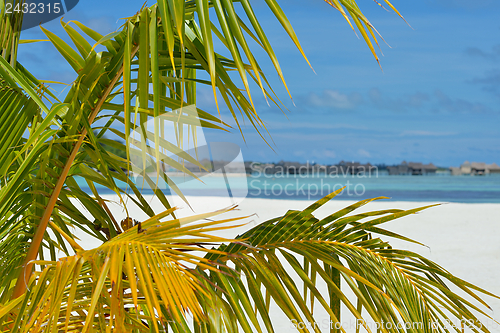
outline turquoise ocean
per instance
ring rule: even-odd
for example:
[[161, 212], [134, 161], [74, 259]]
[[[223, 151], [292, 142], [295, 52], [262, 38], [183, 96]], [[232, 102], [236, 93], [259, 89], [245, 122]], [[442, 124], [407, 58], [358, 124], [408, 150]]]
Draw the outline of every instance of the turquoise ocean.
[[[228, 196], [256, 198], [296, 200], [313, 200], [321, 198], [329, 193], [345, 186], [344, 190], [336, 199], [357, 200], [382, 196], [398, 201], [458, 202], [467, 203], [500, 203], [500, 175], [474, 176], [431, 175], [427, 176], [397, 176], [379, 175], [365, 176], [349, 175], [334, 177], [315, 175], [288, 175], [279, 177], [271, 175], [256, 175], [248, 177], [230, 174], [226, 177], [203, 176], [199, 180], [182, 177], [172, 177], [172, 180], [185, 195], [206, 196]], [[138, 178], [134, 181], [144, 194], [153, 194], [152, 190], [143, 184], [142, 179]], [[159, 187], [166, 195], [170, 194], [171, 189], [166, 183]], [[81, 178], [78, 182], [84, 191], [86, 184]], [[112, 193], [101, 187], [99, 192], [103, 194]], [[119, 184], [123, 189], [128, 190], [124, 184]]]

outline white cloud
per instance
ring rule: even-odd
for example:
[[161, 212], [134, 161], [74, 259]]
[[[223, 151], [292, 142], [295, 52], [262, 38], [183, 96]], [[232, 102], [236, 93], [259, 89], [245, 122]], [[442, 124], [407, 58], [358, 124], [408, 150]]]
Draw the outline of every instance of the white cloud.
[[448, 136], [458, 134], [455, 132], [437, 132], [421, 130], [407, 130], [409, 131], [405, 131], [401, 132], [400, 136]]
[[322, 122], [320, 121], [316, 123], [308, 122], [293, 122], [289, 121], [287, 122], [283, 121], [279, 122], [273, 121], [266, 122], [267, 128], [271, 130], [284, 129], [293, 129], [297, 128], [304, 129], [306, 128], [311, 129], [322, 129], [326, 130], [341, 129], [364, 130], [368, 130], [370, 128], [363, 126], [359, 126], [347, 124], [341, 124], [343, 123], [337, 124], [331, 123], [326, 119]]
[[367, 151], [363, 149], [358, 149], [357, 154], [362, 157], [371, 157], [371, 154]]
[[349, 95], [340, 92], [335, 90], [326, 89], [319, 95], [315, 93], [312, 93], [309, 95], [308, 102], [314, 106], [321, 107], [330, 107], [340, 109], [351, 109], [355, 108], [358, 104], [362, 103], [363, 100], [361, 95], [357, 93], [353, 93]]
[[410, 95], [394, 97], [383, 93], [377, 88], [371, 88], [368, 93], [369, 100], [373, 105], [379, 109], [383, 110], [387, 110], [395, 112], [401, 112], [406, 111], [410, 109], [416, 108], [417, 109], [421, 108], [424, 104], [430, 100], [428, 95], [417, 91], [416, 93]]
[[92, 29], [96, 31], [101, 33], [106, 34], [115, 30], [114, 25], [118, 24], [114, 22], [112, 18], [108, 16], [102, 16], [100, 17], [93, 17], [89, 19], [86, 23], [87, 26]]
[[335, 157], [337, 156], [335, 152], [334, 151], [329, 149], [325, 149], [324, 151], [323, 149], [322, 155], [321, 153], [322, 157], [336, 158]]

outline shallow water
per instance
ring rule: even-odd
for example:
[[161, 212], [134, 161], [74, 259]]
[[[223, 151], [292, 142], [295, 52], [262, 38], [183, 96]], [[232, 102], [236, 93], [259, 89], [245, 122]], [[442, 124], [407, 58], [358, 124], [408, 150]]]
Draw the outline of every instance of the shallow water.
[[[480, 176], [456, 176], [444, 175], [422, 176], [399, 176], [375, 175], [365, 176], [327, 176], [295, 175], [281, 176], [263, 175], [246, 177], [242, 176], [216, 177], [202, 177], [198, 180], [184, 177], [171, 177], [173, 181], [185, 195], [214, 196], [229, 196], [255, 198], [304, 200], [311, 200], [318, 199], [335, 190], [346, 187], [336, 199], [356, 200], [384, 196], [400, 201], [428, 201], [476, 203], [500, 203], [500, 175]], [[143, 184], [141, 177], [134, 181], [144, 194], [153, 194], [151, 188]], [[170, 194], [170, 188], [164, 181], [160, 187], [165, 194]], [[83, 179], [76, 179], [84, 191], [89, 189]], [[108, 190], [98, 186], [102, 194], [113, 193]], [[121, 188], [126, 189], [126, 184], [118, 184]]]

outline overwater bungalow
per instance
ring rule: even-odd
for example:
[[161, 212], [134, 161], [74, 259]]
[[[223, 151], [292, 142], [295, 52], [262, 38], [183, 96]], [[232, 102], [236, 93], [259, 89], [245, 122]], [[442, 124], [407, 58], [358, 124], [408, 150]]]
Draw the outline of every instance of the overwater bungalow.
[[495, 163], [487, 164], [484, 162], [472, 162], [466, 161], [459, 167], [450, 167], [451, 175], [483, 175], [496, 174], [500, 174], [500, 167]]
[[409, 162], [403, 161], [400, 165], [388, 166], [387, 168], [389, 175], [424, 175], [435, 174], [438, 168], [434, 164], [430, 163], [429, 164], [425, 164], [418, 162]]

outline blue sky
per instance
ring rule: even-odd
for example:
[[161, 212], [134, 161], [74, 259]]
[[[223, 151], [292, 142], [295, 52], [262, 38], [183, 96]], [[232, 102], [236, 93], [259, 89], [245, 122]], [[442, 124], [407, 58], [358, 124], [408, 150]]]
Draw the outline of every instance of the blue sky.
[[[500, 21], [500, 2], [495, 0], [423, 0], [419, 1], [397, 0], [392, 1], [410, 24], [411, 28], [395, 14], [384, 10], [369, 0], [358, 0], [360, 7], [391, 47], [382, 42], [381, 70], [362, 39], [358, 39], [340, 15], [321, 0], [306, 1], [286, 0], [280, 1], [315, 71], [312, 71], [261, 0], [251, 0], [280, 61], [296, 106], [290, 102], [269, 61], [260, 61], [274, 88], [289, 110], [285, 115], [276, 108], [270, 108], [261, 98], [257, 102], [258, 111], [266, 123], [274, 141], [270, 149], [249, 125], [244, 130], [246, 144], [242, 141], [237, 130], [227, 134], [208, 132], [206, 137], [212, 141], [229, 141], [241, 144], [245, 160], [273, 161], [286, 160], [335, 163], [341, 160], [394, 164], [403, 160], [429, 162], [443, 166], [458, 165], [466, 160], [500, 163]], [[119, 18], [133, 15], [142, 5], [143, 1], [105, 1], [83, 0], [64, 19], [78, 20], [103, 33], [111, 32], [121, 24]], [[61, 67], [59, 55], [47, 42], [21, 47], [20, 61], [40, 78], [70, 82], [74, 78], [70, 68]], [[199, 107], [208, 110], [216, 109], [208, 89], [200, 89]], [[23, 38], [42, 38], [39, 28], [24, 31]], [[58, 20], [43, 25], [49, 30], [60, 31]]]

